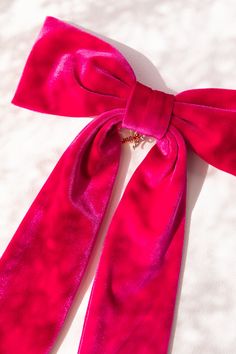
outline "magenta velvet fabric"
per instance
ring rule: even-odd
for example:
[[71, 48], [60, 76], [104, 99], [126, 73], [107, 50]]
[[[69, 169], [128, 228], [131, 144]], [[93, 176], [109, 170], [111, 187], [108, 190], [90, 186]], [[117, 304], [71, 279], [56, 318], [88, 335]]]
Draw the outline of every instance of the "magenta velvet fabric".
[[45, 354], [50, 352], [61, 329], [82, 279], [112, 192], [119, 165], [121, 150], [120, 127], [126, 127], [156, 138], [156, 142], [132, 176], [114, 214], [105, 239], [87, 311], [78, 353], [85, 354], [167, 354], [173, 318], [183, 248], [186, 205], [186, 155], [189, 147], [210, 165], [236, 176], [236, 90], [215, 88], [207, 88], [188, 90], [174, 95], [151, 89], [137, 81], [135, 74], [124, 56], [112, 46], [94, 35], [53, 17], [47, 16], [28, 58], [12, 102], [16, 105], [39, 112], [74, 117], [94, 116], [94, 120], [79, 133], [63, 154], [36, 197], [12, 238], [0, 260], [0, 354]]

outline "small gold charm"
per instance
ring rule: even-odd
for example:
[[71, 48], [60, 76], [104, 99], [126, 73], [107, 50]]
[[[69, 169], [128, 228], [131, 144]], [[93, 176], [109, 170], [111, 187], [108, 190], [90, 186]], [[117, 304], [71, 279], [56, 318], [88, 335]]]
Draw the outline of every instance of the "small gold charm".
[[133, 149], [134, 149], [139, 146], [141, 142], [145, 140], [145, 136], [135, 131], [129, 130], [131, 133], [132, 134], [126, 137], [123, 137], [121, 141], [123, 143], [129, 142], [133, 143]]
[[133, 139], [133, 147], [132, 145], [133, 149], [134, 149], [140, 145], [142, 141], [146, 140], [145, 139], [145, 136], [138, 133], [139, 132], [134, 132]]

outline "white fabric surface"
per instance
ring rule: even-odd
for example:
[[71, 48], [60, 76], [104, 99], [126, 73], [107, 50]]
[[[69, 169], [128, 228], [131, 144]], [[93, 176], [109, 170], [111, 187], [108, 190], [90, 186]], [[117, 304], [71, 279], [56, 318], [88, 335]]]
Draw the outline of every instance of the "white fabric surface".
[[[1, 117], [0, 122], [0, 249], [2, 254], [25, 213], [62, 153], [78, 133], [91, 119], [78, 119], [43, 115], [15, 107], [10, 103], [27, 57], [45, 17], [51, 15], [70, 22], [103, 36], [123, 53], [133, 67], [140, 81], [155, 88], [169, 91], [169, 86], [176, 92], [192, 88], [209, 87], [236, 88], [236, 42], [236, 3], [232, 0], [211, 0], [199, 1], [169, 0], [165, 1], [155, 0], [121, 0], [117, 1], [97, 0], [60, 0], [56, 1], [44, 0], [0, 0], [1, 49], [0, 62]], [[208, 165], [194, 154], [190, 152], [188, 159], [188, 178], [187, 219], [184, 254], [182, 265], [181, 278], [169, 354], [234, 354], [236, 350], [235, 324], [236, 320], [236, 269], [235, 264], [236, 242], [236, 178]], [[103, 239], [111, 217], [127, 183], [135, 169], [152, 145], [146, 143], [146, 148], [133, 151], [127, 144], [123, 146], [122, 164], [107, 217], [99, 236], [100, 247], [95, 250], [88, 270], [79, 290], [78, 294], [52, 352], [60, 354], [73, 354], [77, 353], [84, 317], [99, 256]]]

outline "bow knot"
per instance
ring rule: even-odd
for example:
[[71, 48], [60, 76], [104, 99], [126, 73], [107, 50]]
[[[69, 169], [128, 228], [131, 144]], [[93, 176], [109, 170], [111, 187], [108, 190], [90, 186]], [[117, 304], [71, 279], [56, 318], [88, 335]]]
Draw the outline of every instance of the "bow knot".
[[145, 135], [154, 137], [157, 139], [161, 139], [165, 135], [168, 130], [172, 114], [175, 96], [158, 90], [154, 90], [147, 86], [137, 81], [136, 82], [128, 99], [126, 107], [126, 112], [123, 119], [122, 126], [139, 132]]

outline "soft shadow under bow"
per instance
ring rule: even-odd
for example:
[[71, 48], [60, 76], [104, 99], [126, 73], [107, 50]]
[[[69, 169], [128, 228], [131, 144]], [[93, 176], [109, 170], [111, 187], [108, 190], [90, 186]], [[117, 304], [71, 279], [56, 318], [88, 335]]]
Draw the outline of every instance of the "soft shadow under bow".
[[46, 19], [28, 58], [12, 102], [16, 105], [40, 112], [65, 116], [78, 117], [95, 116], [94, 120], [83, 129], [64, 152], [30, 207], [7, 247], [0, 261], [0, 354], [49, 354], [62, 327], [83, 276], [109, 201], [118, 170], [121, 153], [121, 139], [119, 129], [124, 127], [155, 138], [156, 142], [133, 174], [114, 214], [106, 236], [88, 307], [78, 353], [86, 354], [166, 354], [168, 349], [176, 297], [183, 248], [186, 205], [186, 160], [187, 146], [208, 163], [225, 172], [236, 175], [236, 90], [215, 88], [207, 88], [188, 90], [175, 95], [152, 89], [137, 81], [131, 66], [118, 50], [101, 39], [74, 26], [50, 16]]

